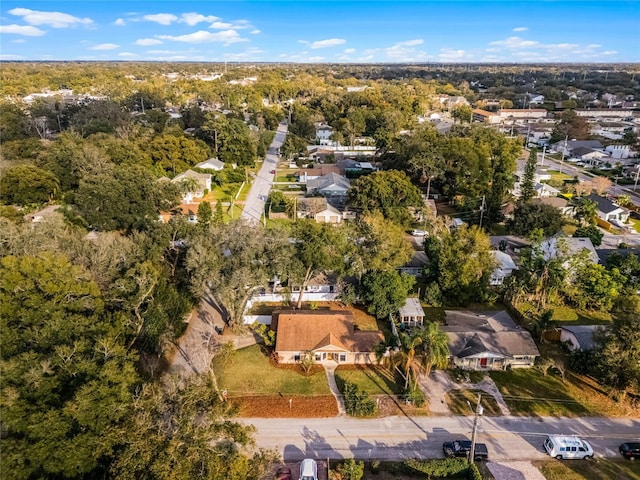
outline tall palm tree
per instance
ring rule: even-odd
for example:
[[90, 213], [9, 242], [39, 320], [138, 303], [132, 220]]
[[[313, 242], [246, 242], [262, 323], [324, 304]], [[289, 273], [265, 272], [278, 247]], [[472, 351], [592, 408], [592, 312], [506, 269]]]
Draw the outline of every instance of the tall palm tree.
[[402, 368], [401, 373], [405, 381], [405, 390], [409, 389], [412, 379], [415, 383], [420, 372], [429, 375], [433, 367], [441, 368], [446, 366], [449, 357], [448, 338], [445, 332], [441, 331], [437, 322], [427, 322], [424, 326], [407, 333], [403, 333], [399, 335], [400, 344], [398, 352], [392, 358], [392, 364], [397, 369]]

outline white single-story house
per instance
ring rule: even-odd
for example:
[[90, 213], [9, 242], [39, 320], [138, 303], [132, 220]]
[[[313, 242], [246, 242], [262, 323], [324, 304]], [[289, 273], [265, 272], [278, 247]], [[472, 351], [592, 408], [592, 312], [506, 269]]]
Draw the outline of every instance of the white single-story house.
[[486, 311], [480, 312], [447, 310], [443, 328], [449, 339], [450, 361], [450, 367], [468, 370], [503, 370], [509, 368], [528, 368], [532, 367], [540, 353], [530, 333], [516, 324], [506, 311]]
[[568, 349], [572, 351], [579, 349], [584, 350], [590, 350], [594, 347], [593, 340], [593, 335], [596, 330], [603, 327], [595, 325], [577, 325], [575, 326], [564, 326], [559, 328], [560, 334], [560, 342], [565, 343]]
[[494, 257], [497, 263], [497, 265], [490, 278], [490, 285], [497, 286], [502, 285], [504, 281], [507, 277], [511, 276], [514, 270], [518, 269], [513, 259], [505, 252], [498, 250], [491, 250], [491, 253]]
[[335, 224], [342, 223], [343, 217], [342, 213], [336, 208], [328, 204], [327, 204], [326, 208], [319, 212], [317, 212], [314, 216], [316, 223], [328, 223]]
[[216, 158], [211, 158], [207, 160], [202, 162], [201, 162], [196, 165], [196, 168], [212, 170], [217, 171], [221, 171], [224, 167], [225, 163]]
[[192, 191], [185, 192], [181, 203], [192, 203], [194, 198], [201, 198], [205, 195], [205, 190], [210, 191], [211, 189], [211, 174], [201, 174], [189, 169], [185, 172], [178, 175], [171, 180], [172, 183], [179, 184], [183, 181], [190, 178], [197, 180], [198, 184]]
[[404, 305], [399, 310], [399, 319], [401, 323], [408, 327], [422, 326], [424, 321], [425, 313], [418, 298], [410, 297], [405, 300]]
[[628, 209], [619, 206], [605, 198], [595, 194], [589, 194], [586, 198], [596, 203], [598, 217], [607, 222], [615, 224], [620, 223], [627, 223], [630, 213]]
[[544, 183], [536, 183], [534, 187], [537, 197], [543, 198], [548, 197], [554, 197], [558, 196], [561, 192], [557, 189], [548, 184]]
[[351, 312], [338, 310], [292, 310], [274, 312], [270, 327], [276, 331], [276, 342], [275, 351], [279, 358], [279, 363], [286, 364], [297, 364], [310, 355], [318, 364], [334, 363], [343, 364], [376, 364], [375, 347], [384, 341], [384, 334], [380, 331], [371, 331], [357, 330]]

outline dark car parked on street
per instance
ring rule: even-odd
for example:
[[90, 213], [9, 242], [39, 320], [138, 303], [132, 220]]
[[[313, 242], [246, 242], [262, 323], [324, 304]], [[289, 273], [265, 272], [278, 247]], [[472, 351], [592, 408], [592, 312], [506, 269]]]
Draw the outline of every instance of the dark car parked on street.
[[[468, 457], [471, 450], [471, 441], [467, 440], [454, 440], [456, 441], [443, 443], [443, 452], [446, 457]], [[486, 445], [482, 443], [476, 443], [474, 449], [474, 460], [488, 460], [488, 451]]]
[[626, 458], [631, 460], [640, 459], [640, 442], [627, 442], [620, 445], [619, 448], [620, 453]]

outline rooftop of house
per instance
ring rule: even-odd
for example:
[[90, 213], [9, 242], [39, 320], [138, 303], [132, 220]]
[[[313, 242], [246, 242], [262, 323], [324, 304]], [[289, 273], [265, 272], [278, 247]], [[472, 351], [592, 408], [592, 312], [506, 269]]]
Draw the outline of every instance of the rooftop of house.
[[384, 335], [379, 331], [364, 331], [356, 330], [354, 319], [349, 311], [329, 310], [297, 310], [293, 311], [274, 311], [271, 328], [277, 331], [276, 344], [276, 351], [312, 351], [329, 346], [350, 352], [371, 352], [375, 346], [384, 340]]
[[594, 344], [593, 340], [593, 336], [594, 332], [603, 327], [596, 325], [586, 325], [582, 326], [565, 326], [559, 327], [563, 330], [565, 330], [573, 334], [577, 340], [581, 349], [586, 350], [592, 349]]
[[586, 197], [588, 199], [596, 203], [597, 209], [605, 214], [613, 212], [620, 209], [624, 210], [624, 208], [619, 206], [615, 204], [609, 200], [596, 194], [592, 193]]
[[568, 200], [562, 197], [542, 197], [538, 198], [534, 198], [530, 200], [531, 202], [551, 206], [555, 208], [564, 208], [569, 204]]
[[399, 309], [400, 317], [424, 317], [425, 313], [422, 307], [418, 298], [412, 297], [406, 298], [404, 305]]
[[445, 324], [442, 328], [447, 334], [449, 338], [449, 347], [452, 354], [460, 358], [466, 357], [485, 352], [489, 352], [511, 357], [517, 355], [538, 356], [539, 352], [529, 332], [517, 325], [506, 311], [488, 311], [479, 313], [470, 311], [455, 311], [447, 310]]
[[350, 184], [349, 180], [345, 177], [334, 172], [331, 172], [327, 174], [307, 182], [308, 191], [321, 190], [330, 187], [334, 185], [342, 189], [347, 190], [350, 188]]

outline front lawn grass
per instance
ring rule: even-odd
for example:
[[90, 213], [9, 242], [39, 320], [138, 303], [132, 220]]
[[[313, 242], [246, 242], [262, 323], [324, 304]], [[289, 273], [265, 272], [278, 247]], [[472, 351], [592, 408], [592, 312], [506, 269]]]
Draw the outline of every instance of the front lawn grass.
[[477, 404], [477, 395], [482, 393], [481, 402], [483, 409], [483, 415], [488, 416], [500, 416], [502, 413], [494, 397], [481, 390], [456, 389], [450, 391], [445, 395], [445, 399], [450, 410], [454, 415], [473, 415]]
[[396, 395], [402, 393], [402, 388], [388, 369], [381, 367], [339, 366], [336, 370], [335, 374], [337, 384], [342, 392], [344, 384], [347, 381], [357, 385], [359, 389], [364, 391], [371, 395]]
[[559, 460], [538, 460], [532, 462], [534, 466], [538, 468], [547, 480], [640, 480], [640, 462], [633, 462], [623, 459], [596, 458], [588, 461], [578, 460], [557, 461]]
[[321, 370], [309, 376], [303, 376], [295, 366], [287, 366], [275, 367], [271, 365], [268, 358], [263, 352], [261, 346], [256, 345], [234, 351], [227, 357], [221, 356], [213, 357], [212, 368], [216, 375], [220, 389], [226, 389], [230, 397], [252, 395], [284, 395], [288, 394], [297, 395], [330, 395], [329, 389], [325, 372]]
[[534, 368], [530, 369], [515, 369], [508, 371], [494, 371], [489, 374], [498, 387], [512, 415], [541, 416], [565, 416], [596, 415], [600, 413], [574, 398], [570, 392], [570, 383], [567, 379], [564, 384], [559, 376], [549, 373], [545, 376], [540, 370]]

